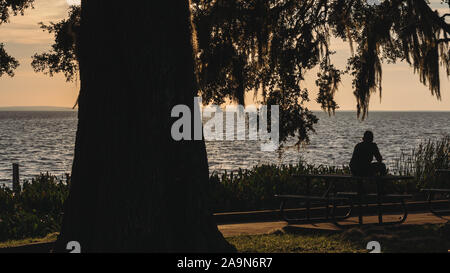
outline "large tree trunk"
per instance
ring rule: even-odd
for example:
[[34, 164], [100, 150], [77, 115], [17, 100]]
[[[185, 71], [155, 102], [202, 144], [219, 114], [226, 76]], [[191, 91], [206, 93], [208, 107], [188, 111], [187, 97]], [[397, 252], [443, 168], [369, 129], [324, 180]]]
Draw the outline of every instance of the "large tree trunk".
[[208, 178], [208, 167], [204, 141], [174, 141], [171, 136], [171, 126], [174, 121], [170, 116], [172, 107], [178, 104], [189, 105], [193, 110], [193, 99], [197, 92], [195, 87], [188, 1], [172, 0], [156, 1], [110, 2], [86, 0], [82, 2], [81, 36], [79, 42], [81, 89], [79, 99], [79, 119], [70, 193], [66, 206], [62, 230], [57, 243], [57, 251], [64, 251], [68, 241], [79, 241], [82, 252], [205, 252], [230, 251], [234, 249], [224, 239], [207, 208]]

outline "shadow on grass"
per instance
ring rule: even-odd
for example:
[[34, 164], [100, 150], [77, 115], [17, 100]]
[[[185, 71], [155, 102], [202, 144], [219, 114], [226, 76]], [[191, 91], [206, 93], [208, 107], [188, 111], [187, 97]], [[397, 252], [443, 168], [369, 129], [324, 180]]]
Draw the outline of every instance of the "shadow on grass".
[[54, 243], [57, 239], [58, 233], [52, 233], [42, 238], [31, 238], [20, 240], [13, 240], [4, 242], [0, 242], [0, 254], [5, 253], [50, 253]]
[[368, 253], [366, 247], [369, 242], [374, 241], [380, 242], [382, 253], [447, 253], [450, 248], [450, 224], [407, 225], [387, 226], [382, 227], [378, 226], [372, 226], [356, 227], [342, 231], [333, 231], [327, 230], [311, 229], [289, 226], [269, 234], [263, 235], [239, 236], [228, 238], [229, 241], [235, 245], [239, 252], [262, 253]]
[[[239, 252], [250, 253], [367, 253], [366, 246], [368, 242], [379, 241], [382, 253], [447, 253], [450, 248], [450, 223], [446, 224], [408, 225], [386, 226], [372, 226], [356, 227], [342, 231], [311, 229], [292, 226], [287, 226], [282, 229], [263, 235], [247, 235], [226, 238], [230, 243], [234, 244]], [[58, 234], [53, 233], [43, 238], [12, 241], [0, 243], [0, 253], [48, 253]]]
[[353, 228], [342, 233], [343, 238], [356, 243], [364, 247], [369, 241], [377, 241], [381, 244], [382, 252], [389, 253], [447, 253], [450, 248], [450, 224], [445, 224], [406, 225], [386, 226], [382, 227], [376, 226], [370, 226], [359, 228]]

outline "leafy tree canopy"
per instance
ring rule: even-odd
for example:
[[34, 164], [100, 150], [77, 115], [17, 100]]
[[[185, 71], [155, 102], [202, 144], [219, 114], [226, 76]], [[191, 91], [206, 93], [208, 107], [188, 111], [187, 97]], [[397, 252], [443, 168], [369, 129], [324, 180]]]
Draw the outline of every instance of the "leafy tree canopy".
[[40, 25], [43, 30], [53, 34], [55, 38], [55, 42], [52, 46], [52, 50], [50, 52], [41, 54], [35, 54], [33, 57], [32, 66], [36, 72], [42, 72], [51, 76], [52, 76], [56, 73], [64, 73], [67, 81], [71, 81], [76, 79], [78, 72], [78, 63], [75, 50], [76, 38], [76, 32], [79, 26], [80, 16], [81, 10], [80, 6], [72, 6], [69, 11], [69, 18], [56, 23], [51, 23], [47, 25], [41, 22]]
[[[317, 119], [304, 105], [309, 99], [310, 91], [302, 86], [305, 73], [313, 68], [318, 67], [316, 84], [318, 88], [317, 101], [330, 114], [339, 108], [334, 98], [343, 75], [348, 74], [353, 77], [353, 90], [357, 101], [358, 117], [365, 118], [368, 112], [371, 95], [378, 92], [381, 97], [382, 62], [393, 63], [405, 60], [420, 77], [420, 81], [429, 87], [431, 94], [440, 99], [440, 66], [444, 67], [448, 78], [450, 74], [450, 60], [449, 45], [450, 25], [444, 20], [449, 14], [441, 15], [431, 9], [427, 0], [392, 0], [378, 1], [356, 0], [212, 0], [191, 0], [193, 39], [195, 53], [198, 87], [204, 103], [222, 104], [228, 99], [243, 104], [246, 92], [257, 91], [255, 99], [268, 104], [280, 105], [280, 140], [286, 140], [289, 136], [297, 137], [299, 142], [308, 141], [308, 133], [312, 131]], [[56, 24], [42, 25], [43, 29], [55, 34], [55, 43], [51, 52], [34, 56], [33, 66], [35, 70], [51, 74], [61, 72], [65, 73], [67, 80], [73, 80], [77, 70], [76, 45], [75, 39], [80, 18], [80, 7], [73, 6], [68, 19]], [[338, 69], [332, 62], [331, 56], [335, 53], [330, 48], [330, 40], [334, 37], [347, 41], [352, 52], [345, 70]], [[446, 0], [441, 3], [450, 7], [450, 0]]]
[[[33, 0], [0, 0], [0, 25], [9, 22], [10, 14], [14, 15], [21, 14], [23, 15], [25, 9], [32, 6]], [[4, 73], [10, 76], [14, 76], [14, 71], [18, 66], [19, 64], [17, 60], [9, 55], [7, 53], [4, 48], [4, 44], [0, 42], [0, 78]]]
[[20, 14], [24, 15], [24, 10], [27, 8], [32, 7], [32, 2], [33, 4], [34, 0], [0, 0], [0, 24], [8, 22], [11, 14], [15, 15]]

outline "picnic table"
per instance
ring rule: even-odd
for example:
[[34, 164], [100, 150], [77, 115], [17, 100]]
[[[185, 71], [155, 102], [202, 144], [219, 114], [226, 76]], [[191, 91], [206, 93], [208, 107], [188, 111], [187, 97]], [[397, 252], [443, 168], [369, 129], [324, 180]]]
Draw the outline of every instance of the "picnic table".
[[[426, 195], [430, 212], [431, 212], [436, 216], [441, 218], [445, 215], [449, 215], [450, 211], [449, 209], [439, 210], [434, 209], [433, 204], [435, 194], [450, 194], [450, 189], [448, 188], [425, 188], [427, 189], [422, 189], [422, 190]], [[437, 169], [435, 172], [441, 177], [445, 177], [446, 174], [448, 179], [450, 176], [450, 169]]]
[[[358, 221], [361, 226], [363, 223], [363, 214], [364, 216], [363, 204], [366, 203], [368, 198], [376, 198], [378, 214], [378, 224], [382, 225], [387, 224], [395, 224], [402, 223], [406, 220], [408, 213], [404, 200], [412, 197], [412, 195], [404, 194], [387, 194], [384, 190], [384, 184], [389, 181], [411, 180], [415, 177], [409, 176], [391, 176], [357, 177], [359, 176], [333, 174], [329, 175], [323, 175], [305, 174], [294, 176], [301, 179], [306, 182], [306, 190], [305, 195], [276, 195], [277, 198], [281, 199], [280, 212], [283, 218], [289, 222], [309, 222], [326, 221], [331, 220], [336, 226], [341, 226], [338, 221], [350, 217], [353, 211], [353, 204], [356, 202], [358, 206]], [[403, 211], [403, 215], [399, 221], [391, 222], [383, 222], [383, 212], [382, 205], [385, 200], [394, 200], [400, 202]], [[284, 208], [287, 201], [292, 199], [304, 200], [306, 205], [306, 217], [303, 219], [291, 219], [285, 216]], [[314, 219], [310, 219], [310, 207], [311, 201], [320, 200], [325, 201], [326, 205], [326, 214], [324, 218]], [[311, 180], [324, 180], [327, 190], [320, 196], [312, 196], [310, 191], [311, 189]], [[356, 182], [357, 182], [357, 190], [350, 192], [332, 192], [336, 182], [343, 183]], [[347, 214], [340, 216], [336, 216], [336, 202], [347, 200], [349, 207]], [[368, 183], [376, 183], [376, 193], [368, 194], [365, 191], [365, 185]], [[333, 204], [333, 210], [329, 212], [329, 205], [331, 201]]]

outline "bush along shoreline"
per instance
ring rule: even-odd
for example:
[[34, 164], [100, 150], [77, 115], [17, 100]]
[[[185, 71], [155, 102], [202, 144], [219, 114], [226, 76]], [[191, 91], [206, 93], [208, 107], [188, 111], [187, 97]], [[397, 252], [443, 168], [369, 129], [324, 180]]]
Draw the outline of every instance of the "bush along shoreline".
[[[214, 213], [225, 212], [261, 210], [266, 209], [278, 209], [279, 201], [274, 198], [274, 194], [304, 194], [306, 189], [305, 180], [294, 176], [304, 174], [349, 174], [349, 169], [345, 166], [341, 167], [317, 166], [301, 162], [295, 165], [261, 165], [248, 170], [240, 170], [236, 172], [219, 174], [215, 173], [210, 176], [210, 193], [208, 202], [211, 209]], [[70, 178], [67, 174], [66, 179], [59, 179], [55, 176], [47, 173], [41, 174], [30, 181], [25, 181], [19, 191], [15, 192], [4, 185], [0, 187], [0, 241], [17, 240], [33, 237], [44, 237], [49, 233], [59, 232], [62, 220], [64, 203], [69, 193]], [[419, 189], [435, 186], [450, 188], [450, 185], [445, 186], [440, 178], [436, 176], [435, 169], [450, 169], [450, 137], [446, 136], [440, 140], [423, 142], [408, 155], [404, 154], [395, 162], [395, 172], [391, 170], [391, 174], [411, 175], [415, 177], [414, 181], [404, 182], [393, 182], [387, 185], [385, 189], [393, 192], [414, 194], [419, 198], [424, 198]], [[328, 187], [322, 180], [311, 180], [310, 194], [321, 195]], [[350, 183], [337, 184], [338, 191], [350, 191], [356, 187]], [[365, 189], [372, 192], [376, 189]]]
[[69, 177], [64, 181], [60, 180], [56, 177], [46, 173], [38, 176], [30, 181], [25, 181], [19, 191], [15, 192], [4, 185], [0, 189], [0, 241], [15, 239], [21, 239], [29, 237], [41, 237], [53, 232], [59, 231], [61, 225], [63, 213], [63, 206], [69, 192]]

